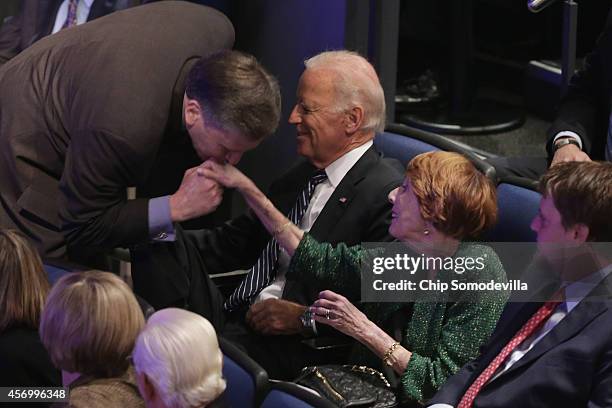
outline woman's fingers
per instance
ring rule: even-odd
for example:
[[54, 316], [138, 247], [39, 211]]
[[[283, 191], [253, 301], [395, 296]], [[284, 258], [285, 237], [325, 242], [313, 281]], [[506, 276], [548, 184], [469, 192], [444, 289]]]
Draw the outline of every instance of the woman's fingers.
[[325, 290], [319, 293], [319, 299], [326, 299], [332, 301], [336, 301], [344, 299], [344, 297], [330, 290]]
[[313, 306], [317, 307], [321, 307], [329, 309], [332, 309], [337, 307], [337, 305], [333, 302], [329, 300], [325, 299], [317, 299], [313, 304]]

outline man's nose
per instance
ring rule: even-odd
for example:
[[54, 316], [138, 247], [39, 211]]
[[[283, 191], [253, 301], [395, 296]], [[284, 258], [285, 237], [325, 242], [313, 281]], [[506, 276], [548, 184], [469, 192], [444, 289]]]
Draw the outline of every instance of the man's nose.
[[399, 187], [396, 188], [389, 192], [388, 197], [388, 201], [392, 204], [396, 203], [395, 202], [395, 201]]
[[293, 108], [289, 117], [288, 122], [291, 124], [296, 124], [300, 122], [301, 120], [301, 118], [298, 112], [298, 106], [296, 103]]

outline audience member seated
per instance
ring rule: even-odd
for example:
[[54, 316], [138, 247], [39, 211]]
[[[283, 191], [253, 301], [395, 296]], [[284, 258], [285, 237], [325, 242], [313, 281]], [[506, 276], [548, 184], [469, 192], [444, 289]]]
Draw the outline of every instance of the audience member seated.
[[149, 2], [145, 0], [128, 1], [114, 0], [21, 0], [19, 13], [14, 16], [7, 18], [0, 28], [0, 64], [3, 64], [43, 37], [67, 28], [90, 21], [115, 11], [139, 4]]
[[[288, 121], [296, 126], [297, 153], [303, 157], [290, 170], [275, 181], [270, 188], [270, 196], [276, 206], [316, 239], [334, 244], [389, 241], [390, 205], [386, 197], [402, 180], [402, 167], [397, 160], [382, 158], [372, 145], [375, 133], [383, 130], [385, 119], [384, 93], [375, 70], [367, 60], [354, 52], [342, 50], [321, 53], [305, 61], [306, 68], [299, 80], [296, 102]], [[300, 317], [323, 289], [317, 282], [310, 279], [289, 281], [285, 279], [289, 258], [255, 216], [248, 212], [215, 230], [185, 231], [177, 225], [175, 242], [157, 242], [132, 252], [134, 291], [157, 308], [174, 307], [186, 308], [206, 317], [222, 335], [242, 347], [275, 379], [292, 379], [305, 364], [314, 361], [327, 361], [328, 356], [302, 345], [303, 336], [309, 329], [301, 324]], [[239, 269], [250, 270], [227, 299], [223, 298], [208, 274], [233, 271]], [[206, 185], [211, 180], [196, 175], [195, 171], [190, 174], [190, 185]]]
[[548, 264], [547, 272], [561, 279], [561, 289], [552, 296], [548, 293], [539, 294], [535, 300], [551, 299], [547, 302], [508, 303], [496, 330], [478, 358], [467, 364], [445, 384], [430, 402], [435, 408], [552, 407], [612, 407], [612, 298], [610, 273], [612, 269], [612, 217], [612, 163], [594, 162], [566, 162], [551, 167], [541, 180], [540, 187], [543, 194], [539, 213], [531, 224], [537, 236], [539, 258]]
[[[359, 341], [372, 352], [367, 354], [365, 349], [356, 350], [357, 362], [380, 367], [381, 358], [401, 376], [401, 394], [411, 401], [422, 401], [432, 396], [448, 377], [477, 354], [479, 346], [488, 339], [497, 322], [507, 297], [505, 292], [463, 292], [455, 302], [439, 301], [417, 302], [412, 305], [397, 303], [366, 304], [362, 312], [344, 297], [331, 291], [342, 291], [358, 297], [360, 292], [360, 264], [368, 252], [358, 246], [350, 247], [340, 243], [335, 249], [328, 243], [320, 243], [286, 219], [245, 175], [232, 166], [205, 162], [200, 173], [226, 186], [238, 189], [265, 226], [292, 257], [287, 277], [297, 276], [320, 281], [331, 289], [322, 292], [311, 308], [316, 322], [329, 325]], [[494, 251], [486, 246], [461, 242], [467, 238], [474, 237], [496, 221], [496, 193], [493, 184], [460, 154], [445, 152], [428, 152], [415, 157], [408, 165], [403, 185], [390, 193], [389, 198], [393, 204], [390, 234], [420, 255], [448, 257], [472, 257], [487, 256], [488, 260], [481, 271], [474, 270], [472, 278], [487, 281], [506, 282], [505, 272]], [[404, 310], [406, 318], [399, 343], [379, 326], [400, 308]], [[430, 278], [448, 279], [450, 274], [441, 271]]]
[[548, 163], [555, 164], [568, 161], [612, 160], [612, 20], [612, 10], [608, 15], [605, 27], [592, 52], [588, 54], [582, 67], [571, 79], [568, 91], [559, 108], [556, 118], [548, 131], [546, 148], [548, 155], [548, 159], [541, 157], [520, 157], [498, 158], [489, 160], [498, 168], [498, 174], [520, 176], [537, 179], [545, 172]]
[[149, 319], [144, 329], [138, 337], [133, 354], [133, 359], [138, 386], [148, 408], [188, 408], [220, 406], [219, 402], [213, 403], [225, 389], [225, 381], [222, 377], [222, 366], [223, 356], [218, 343], [215, 330], [209, 321], [199, 315], [182, 309], [168, 308], [154, 313]]
[[41, 320], [40, 329], [40, 336], [55, 366], [62, 370], [63, 385], [70, 388], [70, 406], [94, 408], [99, 407], [144, 407], [144, 403], [138, 391], [134, 371], [129, 362], [137, 336], [144, 325], [144, 318], [141, 310], [129, 287], [118, 277], [110, 273], [97, 271], [88, 271], [64, 276], [53, 286], [46, 303]]
[[0, 381], [0, 386], [7, 387], [12, 386], [29, 387], [61, 386], [60, 372], [53, 366], [45, 349], [39, 339], [38, 327], [45, 300], [49, 290], [49, 284], [39, 255], [22, 234], [12, 230], [0, 230], [0, 311]]

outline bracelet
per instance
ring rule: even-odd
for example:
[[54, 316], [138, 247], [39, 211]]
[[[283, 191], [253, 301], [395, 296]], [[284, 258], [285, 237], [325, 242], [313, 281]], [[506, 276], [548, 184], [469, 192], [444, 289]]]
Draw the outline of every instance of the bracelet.
[[554, 142], [554, 149], [553, 151], [555, 152], [562, 147], [567, 145], [572, 144], [576, 146], [580, 149], [580, 145], [577, 140], [572, 137], [563, 137]]
[[272, 235], [275, 236], [279, 235], [281, 233], [291, 225], [292, 223], [291, 221], [287, 221], [287, 222], [283, 224], [276, 229], [274, 230]]
[[389, 348], [384, 355], [382, 359], [383, 363], [384, 363], [389, 366], [392, 366], [390, 359], [396, 349], [400, 344], [399, 342], [394, 342]]

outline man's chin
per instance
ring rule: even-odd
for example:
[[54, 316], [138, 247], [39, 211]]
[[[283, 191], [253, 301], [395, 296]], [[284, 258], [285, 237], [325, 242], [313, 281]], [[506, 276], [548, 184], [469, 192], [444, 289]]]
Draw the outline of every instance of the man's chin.
[[305, 143], [300, 143], [298, 140], [296, 151], [299, 156], [309, 159], [312, 157], [311, 150], [307, 148], [306, 149]]

